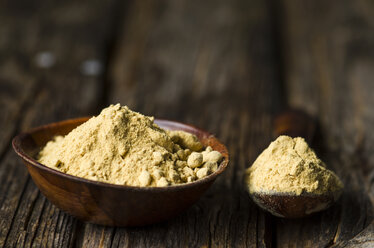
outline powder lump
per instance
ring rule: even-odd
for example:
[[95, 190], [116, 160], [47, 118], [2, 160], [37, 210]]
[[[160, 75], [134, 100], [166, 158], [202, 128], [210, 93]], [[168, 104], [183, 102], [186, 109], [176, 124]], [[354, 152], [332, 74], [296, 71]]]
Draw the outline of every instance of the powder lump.
[[327, 192], [340, 192], [344, 186], [335, 173], [327, 169], [325, 164], [318, 158], [314, 152], [308, 145], [302, 137], [293, 138], [286, 136], [280, 136], [270, 144], [268, 148], [263, 151], [247, 171], [246, 180], [250, 192], [270, 192], [274, 191], [279, 192], [292, 193], [298, 195], [304, 192], [319, 194], [323, 194]]
[[132, 111], [127, 107], [116, 104], [103, 109], [100, 115], [93, 117], [73, 130], [66, 137], [58, 136], [46, 144], [39, 154], [38, 162], [65, 173], [88, 179], [115, 184], [135, 186], [157, 186], [161, 187], [171, 185], [191, 182], [204, 177], [217, 170], [218, 163], [222, 159], [222, 155], [208, 147], [203, 151], [203, 146], [195, 135], [182, 131], [165, 131], [154, 123], [154, 119]]

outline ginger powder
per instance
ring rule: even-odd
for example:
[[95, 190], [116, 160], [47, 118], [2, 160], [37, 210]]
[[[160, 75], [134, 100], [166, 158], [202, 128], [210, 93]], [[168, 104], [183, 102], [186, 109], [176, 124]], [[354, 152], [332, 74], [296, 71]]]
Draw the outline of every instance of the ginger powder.
[[202, 145], [195, 135], [182, 131], [167, 131], [162, 129], [154, 123], [154, 118], [145, 116], [139, 113], [132, 111], [127, 107], [116, 104], [104, 109], [99, 115], [90, 119], [70, 132], [65, 137], [57, 136], [44, 147], [39, 154], [38, 161], [47, 166], [65, 173], [92, 180], [115, 184], [135, 186], [156, 186], [160, 187], [184, 183], [192, 182], [213, 173], [216, 169], [223, 156], [218, 152], [214, 151], [208, 146], [204, 151]]
[[292, 138], [288, 136], [280, 136], [263, 151], [247, 171], [246, 176], [246, 182], [251, 193], [256, 192], [278, 192], [289, 193], [299, 195], [304, 192], [316, 194], [323, 194], [329, 192], [340, 192], [343, 187], [342, 183], [335, 173], [327, 169], [325, 164], [318, 158], [314, 152], [308, 145], [302, 137]]

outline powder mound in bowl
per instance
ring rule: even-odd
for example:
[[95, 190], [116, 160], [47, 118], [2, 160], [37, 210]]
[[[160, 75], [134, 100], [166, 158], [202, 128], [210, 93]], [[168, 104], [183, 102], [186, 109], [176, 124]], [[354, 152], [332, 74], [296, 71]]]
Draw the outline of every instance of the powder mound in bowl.
[[256, 192], [278, 192], [289, 193], [299, 195], [305, 192], [311, 193], [319, 195], [329, 192], [335, 193], [339, 193], [343, 187], [342, 183], [335, 173], [327, 169], [325, 164], [318, 158], [314, 152], [308, 145], [302, 137], [292, 138], [288, 136], [280, 136], [270, 144], [268, 148], [263, 151], [247, 171], [246, 178], [246, 182], [251, 193]]
[[156, 186], [160, 187], [191, 182], [207, 176], [216, 170], [222, 156], [208, 146], [205, 150], [195, 135], [182, 131], [167, 131], [162, 129], [154, 123], [154, 118], [132, 111], [126, 106], [115, 104], [103, 109], [99, 116], [93, 117], [73, 130], [64, 137], [58, 136], [46, 144], [39, 154], [38, 161], [47, 166], [65, 173], [92, 180], [121, 185], [138, 186]]

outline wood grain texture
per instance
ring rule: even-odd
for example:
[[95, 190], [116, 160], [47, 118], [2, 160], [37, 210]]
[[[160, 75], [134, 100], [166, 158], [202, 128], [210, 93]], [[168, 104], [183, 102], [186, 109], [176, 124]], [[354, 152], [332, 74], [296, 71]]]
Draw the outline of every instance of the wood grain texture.
[[[4, 1], [0, 10], [0, 137], [4, 142], [0, 142], [0, 247], [281, 247], [372, 247], [374, 240], [373, 206], [374, 200], [373, 143], [374, 104], [373, 17], [374, 4], [369, 0], [345, 1], [279, 1], [209, 0], [205, 1], [169, 0], [154, 1], [146, 0], [124, 2], [118, 0], [81, 2], [23, 1]], [[97, 114], [102, 107], [117, 102], [128, 105], [135, 110], [154, 116], [193, 124], [215, 134], [229, 148], [231, 165], [199, 202], [171, 221], [140, 228], [112, 228], [83, 223], [60, 211], [46, 200], [29, 177], [22, 163], [10, 149], [9, 141], [15, 133], [41, 124], [84, 115]], [[346, 189], [340, 201], [328, 211], [300, 220], [287, 220], [273, 217], [259, 210], [248, 197], [242, 181], [244, 171], [272, 139], [274, 114], [284, 107], [286, 101], [291, 106], [303, 109], [319, 119], [319, 136], [313, 145], [318, 153], [346, 184]], [[50, 55], [54, 56], [55, 62], [47, 61]]]
[[[73, 1], [66, 1], [59, 3], [54, 3], [47, 1], [30, 2], [24, 1], [8, 1], [1, 9], [1, 37], [0, 48], [2, 52], [1, 61], [1, 95], [2, 114], [0, 137], [5, 140], [6, 147], [1, 158], [0, 173], [1, 180], [0, 197], [0, 246], [9, 247], [38, 247], [42, 245], [49, 247], [70, 247], [75, 241], [76, 233], [81, 226], [75, 219], [62, 212], [48, 202], [40, 193], [29, 177], [24, 167], [9, 148], [9, 140], [13, 133], [44, 123], [90, 113], [100, 108], [103, 86], [100, 73], [92, 74], [83, 69], [86, 61], [95, 61], [104, 64], [111, 23], [114, 17], [112, 10], [117, 7], [114, 1], [103, 3], [99, 1], [87, 3], [81, 3]], [[45, 55], [54, 57], [54, 61], [38, 62], [38, 57]]]
[[184, 1], [137, 1], [129, 9], [118, 44], [117, 53], [111, 62], [108, 75], [111, 86], [109, 101], [126, 104], [138, 111], [162, 118], [173, 119], [193, 124], [216, 134], [228, 147], [232, 155], [230, 165], [226, 172], [197, 204], [174, 220], [149, 227], [133, 229], [116, 229], [114, 233], [113, 245], [125, 244], [131, 247], [199, 247], [204, 246], [221, 247], [230, 246], [234, 247], [261, 246], [271, 242], [271, 237], [265, 231], [265, 218], [263, 213], [254, 206], [244, 190], [242, 181], [244, 170], [271, 138], [271, 115], [279, 103], [278, 86], [276, 79], [275, 61], [271, 32], [270, 13], [265, 3], [261, 1]]
[[374, 27], [374, 20], [371, 14], [374, 9], [372, 1], [323, 1], [303, 2], [290, 0], [285, 2], [280, 6], [283, 11], [281, 17], [283, 29], [282, 35], [285, 67], [284, 80], [287, 84], [290, 105], [305, 109], [319, 118], [322, 138], [320, 142], [321, 154], [328, 164], [343, 180], [346, 186], [344, 194], [338, 204], [330, 210], [314, 217], [311, 221], [290, 222], [286, 221], [278, 221], [278, 244], [290, 245], [295, 243], [295, 237], [299, 237], [297, 244], [301, 246], [308, 245], [314, 246], [333, 245], [339, 247], [347, 245], [349, 247], [368, 247], [373, 246], [373, 198], [373, 183], [374, 167], [373, 152], [374, 137], [371, 131], [373, 127], [374, 116], [370, 106], [374, 103], [372, 95], [374, 88], [372, 82], [374, 78], [373, 44], [374, 38], [372, 31]]

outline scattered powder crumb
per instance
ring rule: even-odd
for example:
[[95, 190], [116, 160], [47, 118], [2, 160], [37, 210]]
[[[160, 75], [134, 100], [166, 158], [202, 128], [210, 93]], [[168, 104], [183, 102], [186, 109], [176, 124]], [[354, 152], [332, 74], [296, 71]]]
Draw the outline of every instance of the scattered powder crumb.
[[293, 138], [286, 136], [280, 136], [265, 149], [259, 156], [253, 164], [247, 171], [246, 181], [250, 192], [267, 192], [272, 191], [292, 193], [299, 195], [304, 192], [319, 194], [323, 194], [327, 192], [340, 192], [344, 186], [335, 173], [327, 169], [324, 163], [318, 158], [314, 152], [308, 145], [302, 137]]
[[90, 119], [70, 132], [66, 137], [57, 136], [44, 147], [39, 154], [39, 162], [62, 172], [88, 179], [115, 184], [135, 186], [156, 186], [161, 187], [178, 184], [192, 182], [208, 175], [217, 170], [218, 164], [222, 158], [221, 154], [210, 147], [203, 150], [203, 146], [195, 135], [182, 131], [167, 131], [162, 129], [154, 123], [154, 119], [132, 111], [127, 107], [116, 104], [104, 109], [99, 115]]

